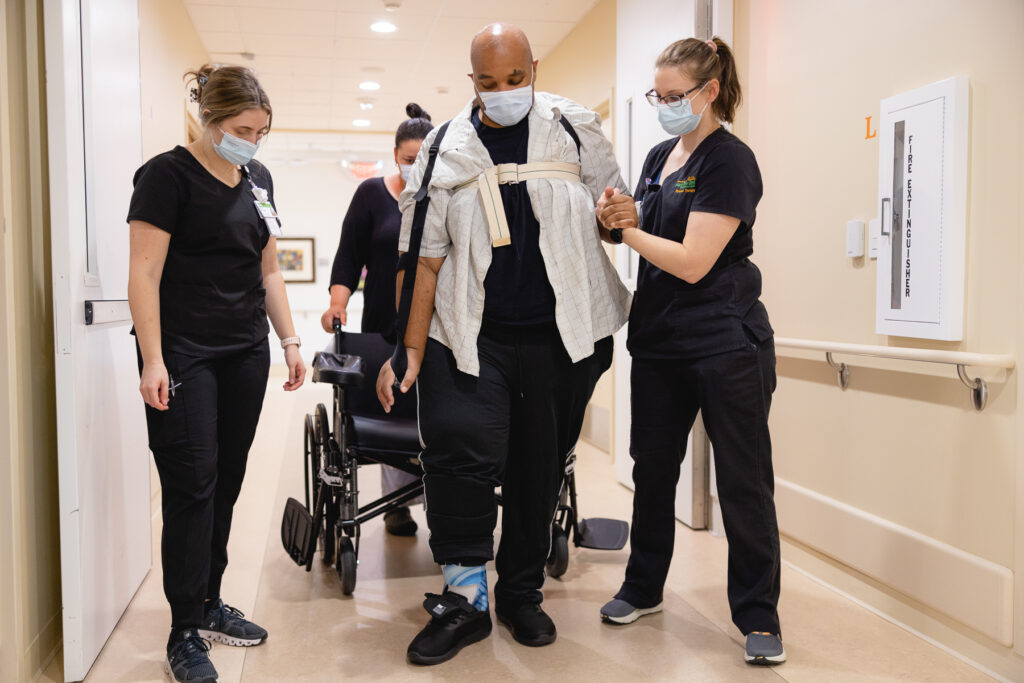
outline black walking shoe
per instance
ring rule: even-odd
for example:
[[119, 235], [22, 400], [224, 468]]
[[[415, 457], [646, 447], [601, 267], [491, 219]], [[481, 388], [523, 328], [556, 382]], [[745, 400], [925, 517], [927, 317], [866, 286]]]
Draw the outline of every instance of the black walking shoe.
[[388, 533], [395, 536], [409, 537], [416, 534], [418, 527], [417, 523], [412, 519], [410, 511], [407, 507], [400, 507], [386, 513], [384, 517], [385, 528]]
[[201, 637], [196, 629], [188, 629], [180, 632], [172, 631], [167, 647], [167, 667], [174, 680], [183, 683], [216, 683], [218, 676], [217, 671], [209, 658], [210, 642]]
[[245, 619], [242, 612], [225, 604], [220, 599], [209, 604], [202, 624], [198, 634], [202, 637], [229, 645], [245, 647], [259, 645], [267, 639], [268, 635], [266, 630], [252, 622]]
[[451, 659], [464, 647], [487, 637], [492, 631], [492, 622], [488, 610], [481, 611], [472, 606], [464, 596], [448, 591], [441, 595], [427, 593], [423, 605], [432, 619], [417, 635], [408, 646], [407, 655], [409, 661], [415, 664], [428, 665], [437, 664]]
[[498, 621], [510, 629], [515, 640], [521, 644], [533, 647], [538, 647], [550, 644], [555, 641], [557, 634], [555, 624], [538, 603], [524, 603], [503, 609], [496, 605], [495, 610]]

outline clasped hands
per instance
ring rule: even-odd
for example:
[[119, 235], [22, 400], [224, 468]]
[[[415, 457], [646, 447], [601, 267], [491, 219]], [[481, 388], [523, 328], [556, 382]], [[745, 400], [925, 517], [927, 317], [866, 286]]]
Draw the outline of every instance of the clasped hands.
[[638, 216], [634, 199], [614, 188], [606, 187], [605, 191], [598, 200], [596, 206], [596, 214], [600, 225], [604, 230], [638, 228]]

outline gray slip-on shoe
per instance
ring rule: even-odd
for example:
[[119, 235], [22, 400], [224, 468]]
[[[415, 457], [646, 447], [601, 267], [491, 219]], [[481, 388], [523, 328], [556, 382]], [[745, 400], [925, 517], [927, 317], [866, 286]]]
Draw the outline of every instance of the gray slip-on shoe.
[[623, 600], [617, 598], [610, 601], [603, 606], [600, 611], [602, 620], [617, 624], [628, 624], [633, 622], [643, 616], [656, 613], [662, 611], [663, 603], [660, 602], [655, 606], [648, 608], [638, 608]]
[[786, 662], [786, 656], [780, 636], [767, 632], [759, 632], [755, 631], [747, 634], [744, 659], [748, 663], [754, 665], [771, 665]]

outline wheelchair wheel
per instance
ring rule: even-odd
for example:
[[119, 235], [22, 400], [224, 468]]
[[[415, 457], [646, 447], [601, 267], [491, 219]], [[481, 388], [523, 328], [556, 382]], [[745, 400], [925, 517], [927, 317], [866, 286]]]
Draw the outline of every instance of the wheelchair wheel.
[[307, 509], [312, 515], [313, 509], [313, 499], [316, 494], [320, 464], [319, 450], [317, 446], [316, 434], [312, 415], [307, 414], [304, 423], [304, 448], [305, 500]]
[[322, 563], [328, 567], [334, 563], [336, 546], [336, 525], [338, 518], [338, 507], [335, 495], [330, 495], [328, 499], [324, 525], [321, 531], [321, 537], [323, 549]]
[[569, 557], [568, 534], [557, 524], [552, 524], [551, 549], [546, 563], [547, 575], [553, 578], [558, 578], [565, 574], [568, 567]]
[[351, 595], [354, 590], [356, 582], [357, 561], [355, 551], [351, 539], [346, 536], [341, 536], [338, 543], [336, 568], [342, 587], [342, 593], [345, 595]]
[[315, 424], [317, 441], [325, 451], [330, 434], [330, 425], [327, 410], [323, 403], [316, 405], [315, 416]]

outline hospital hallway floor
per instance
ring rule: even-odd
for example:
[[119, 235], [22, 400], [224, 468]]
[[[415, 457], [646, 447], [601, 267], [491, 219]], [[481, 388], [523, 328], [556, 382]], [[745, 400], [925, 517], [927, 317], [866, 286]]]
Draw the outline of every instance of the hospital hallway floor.
[[[507, 681], [512, 680], [616, 681], [643, 680], [704, 681], [978, 681], [991, 679], [962, 661], [782, 563], [781, 613], [788, 662], [776, 668], [751, 667], [743, 663], [742, 637], [730, 621], [726, 595], [726, 540], [678, 524], [674, 559], [665, 592], [664, 611], [625, 627], [602, 624], [598, 609], [617, 591], [627, 559], [627, 549], [613, 552], [572, 548], [567, 574], [546, 581], [544, 606], [559, 627], [556, 643], [539, 649], [521, 646], [497, 622], [491, 636], [441, 665], [423, 668], [406, 663], [406, 645], [429, 618], [421, 606], [424, 593], [440, 590], [440, 572], [431, 560], [422, 505], [412, 510], [421, 529], [414, 538], [387, 537], [379, 517], [364, 526], [356, 590], [350, 598], [342, 595], [338, 574], [317, 559], [310, 574], [294, 564], [282, 548], [279, 529], [286, 498], [303, 498], [302, 429], [304, 416], [320, 401], [330, 406], [331, 388], [310, 383], [290, 394], [282, 391], [283, 369], [275, 366], [241, 496], [235, 511], [222, 597], [270, 631], [268, 642], [256, 648], [237, 648], [215, 643], [210, 654], [223, 682], [381, 680]], [[153, 518], [153, 566], [85, 681], [108, 682], [168, 681], [163, 664], [170, 614], [162, 593], [159, 551], [160, 516]], [[577, 467], [580, 515], [629, 519], [632, 493], [615, 481], [610, 456], [581, 443]], [[378, 467], [360, 469], [361, 503], [379, 496]], [[60, 652], [41, 680], [63, 681]], [[493, 563], [488, 582], [494, 586]]]

